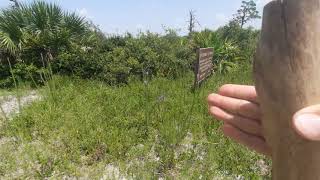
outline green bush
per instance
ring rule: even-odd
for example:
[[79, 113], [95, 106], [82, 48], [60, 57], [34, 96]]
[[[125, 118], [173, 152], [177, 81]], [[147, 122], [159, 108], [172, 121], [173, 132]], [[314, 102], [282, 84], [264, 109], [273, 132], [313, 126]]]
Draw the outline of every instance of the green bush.
[[40, 1], [36, 1], [29, 4], [23, 4], [18, 8], [0, 9], [0, 58], [4, 60], [0, 64], [1, 74], [0, 87], [7, 87], [14, 84], [12, 75], [6, 59], [9, 58], [12, 65], [12, 72], [18, 80], [29, 81], [33, 84], [42, 84], [41, 73], [51, 66], [54, 73], [78, 77], [86, 79], [97, 79], [112, 85], [126, 84], [132, 79], [144, 81], [156, 77], [162, 77], [173, 79], [180, 77], [193, 70], [193, 64], [196, 59], [195, 48], [213, 47], [215, 51], [213, 61], [216, 72], [225, 73], [234, 69], [245, 59], [251, 59], [254, 51], [259, 32], [251, 28], [243, 29], [232, 23], [215, 31], [207, 30], [193, 33], [188, 37], [182, 37], [174, 30], [167, 28], [164, 35], [148, 32], [134, 36], [128, 33], [122, 36], [106, 36], [93, 24], [73, 13], [66, 12], [57, 5]]
[[5, 63], [3, 59], [0, 59], [0, 88], [3, 88], [12, 86], [11, 82], [13, 82], [8, 78], [10, 77], [10, 73], [8, 63]]
[[196, 48], [205, 47], [212, 47], [214, 50], [213, 62], [214, 68], [215, 71], [222, 74], [226, 73], [234, 69], [242, 62], [246, 59], [246, 55], [242, 52], [240, 47], [236, 45], [233, 41], [226, 38], [220, 37], [222, 36], [218, 33], [222, 33], [218, 31], [216, 32], [209, 30], [203, 30], [205, 31], [193, 33], [192, 38], [193, 44]]
[[230, 41], [234, 43], [239, 47], [241, 52], [246, 59], [250, 61], [251, 61], [256, 48], [257, 43], [260, 36], [260, 30], [256, 30], [251, 27], [247, 28], [242, 28], [237, 24], [233, 23], [235, 22], [230, 22], [229, 24], [218, 29], [216, 32], [221, 39], [225, 39]]
[[[3, 77], [1, 77], [2, 86], [13, 84], [12, 72], [18, 80], [30, 80], [35, 75], [37, 71], [41, 71], [48, 66], [48, 62], [53, 60], [63, 49], [69, 49], [73, 44], [81, 42], [81, 38], [85, 36], [89, 31], [89, 27], [84, 19], [74, 13], [70, 13], [62, 10], [62, 8], [55, 4], [47, 3], [43, 1], [35, 1], [28, 4], [22, 4], [18, 7], [13, 8], [13, 7], [0, 10], [0, 54], [1, 61], [1, 66], [4, 70]], [[8, 59], [10, 60], [11, 66], [6, 65]], [[33, 82], [38, 83], [37, 77]]]
[[[55, 72], [67, 75], [72, 75], [87, 79], [97, 79], [113, 85], [122, 84], [127, 84], [130, 79], [148, 80], [154, 77], [164, 77], [174, 79], [180, 77], [192, 69], [191, 64], [195, 59], [195, 55], [193, 51], [185, 45], [180, 43], [180, 37], [175, 34], [160, 36], [159, 34], [149, 33], [142, 33], [136, 38], [126, 36], [122, 37], [118, 37], [122, 43], [118, 44], [113, 47], [108, 44], [109, 49], [105, 50], [100, 48], [88, 50], [83, 50], [83, 48], [75, 48], [62, 52], [53, 63], [53, 68]], [[100, 47], [105, 47], [109, 39], [108, 37]], [[116, 38], [111, 36], [110, 41], [113, 42]]]

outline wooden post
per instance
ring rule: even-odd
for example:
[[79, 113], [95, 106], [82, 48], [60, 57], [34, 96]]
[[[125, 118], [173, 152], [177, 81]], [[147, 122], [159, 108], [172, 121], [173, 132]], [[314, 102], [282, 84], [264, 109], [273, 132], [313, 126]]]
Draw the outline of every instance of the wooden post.
[[256, 54], [254, 64], [254, 71], [256, 86], [263, 114], [263, 124], [265, 131], [266, 138], [272, 149], [273, 169], [273, 179], [278, 180], [315, 180], [320, 179], [320, 143], [308, 141], [300, 137], [292, 128], [293, 116], [298, 110], [308, 106], [320, 103], [320, 0], [278, 0], [271, 2], [265, 7], [261, 37]]

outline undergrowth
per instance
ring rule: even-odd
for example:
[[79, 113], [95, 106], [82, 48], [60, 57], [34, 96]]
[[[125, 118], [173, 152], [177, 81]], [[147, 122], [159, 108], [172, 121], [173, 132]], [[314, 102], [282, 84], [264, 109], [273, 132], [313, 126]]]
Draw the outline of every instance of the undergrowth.
[[206, 98], [209, 93], [216, 91], [219, 86], [226, 83], [251, 84], [251, 72], [247, 66], [225, 75], [214, 75], [196, 91], [192, 93], [193, 75], [189, 74], [179, 80], [172, 80], [157, 78], [148, 82], [130, 82], [128, 86], [118, 87], [111, 87], [100, 82], [57, 76], [52, 80], [55, 88], [42, 88], [42, 100], [24, 109], [21, 114], [4, 126], [1, 131], [0, 162], [0, 177], [7, 178], [45, 178], [88, 177], [92, 179], [118, 179], [122, 177], [137, 179], [157, 179], [161, 177], [172, 179], [221, 179], [242, 177], [246, 179], [261, 179], [269, 177], [269, 173], [265, 173], [258, 164], [265, 159], [224, 137], [220, 130], [220, 123], [212, 119], [208, 114]]

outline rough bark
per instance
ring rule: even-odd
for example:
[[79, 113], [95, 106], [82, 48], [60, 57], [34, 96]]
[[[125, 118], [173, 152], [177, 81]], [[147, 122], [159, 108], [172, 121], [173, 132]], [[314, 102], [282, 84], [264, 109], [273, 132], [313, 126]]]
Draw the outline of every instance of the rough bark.
[[265, 8], [264, 11], [263, 23], [260, 42], [256, 54], [254, 64], [254, 71], [256, 86], [263, 113], [263, 124], [267, 140], [272, 148], [273, 170], [273, 179], [278, 180], [307, 180], [320, 179], [320, 143], [308, 141], [300, 137], [294, 130], [292, 126], [293, 116], [298, 110], [308, 106], [320, 103], [320, 0], [279, 0], [270, 2]]

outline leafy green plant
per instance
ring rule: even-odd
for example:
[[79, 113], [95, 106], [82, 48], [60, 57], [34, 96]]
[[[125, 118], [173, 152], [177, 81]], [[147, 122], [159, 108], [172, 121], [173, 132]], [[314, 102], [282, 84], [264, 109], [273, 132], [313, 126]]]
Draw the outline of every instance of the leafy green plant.
[[[8, 68], [8, 65], [5, 65], [4, 59], [9, 59], [12, 66], [13, 70], [19, 72], [23, 79], [27, 79], [30, 75], [30, 71], [36, 71], [35, 68], [40, 69], [46, 66], [40, 59], [44, 56], [52, 61], [62, 49], [67, 49], [82, 39], [83, 35], [88, 32], [88, 27], [85, 20], [76, 14], [63, 11], [62, 8], [55, 4], [47, 3], [43, 1], [36, 1], [29, 4], [19, 4], [19, 7], [5, 9], [1, 9], [0, 14], [0, 48], [1, 68]], [[9, 85], [12, 80], [7, 72], [2, 81], [4, 85]], [[29, 71], [29, 75], [24, 72]], [[8, 69], [3, 70], [8, 71]]]
[[230, 23], [220, 28], [216, 31], [218, 37], [221, 39], [227, 40], [232, 42], [238, 46], [240, 50], [242, 55], [246, 60], [250, 62], [255, 51], [257, 43], [259, 38], [260, 32], [259, 30], [256, 30], [251, 27], [247, 28], [242, 28], [237, 24], [231, 21]]
[[195, 33], [193, 35], [193, 40], [194, 46], [198, 48], [203, 47], [201, 48], [212, 47], [214, 50], [214, 54], [213, 59], [214, 69], [216, 72], [224, 74], [236, 68], [239, 64], [241, 62], [245, 59], [245, 57], [240, 50], [240, 48], [234, 43], [230, 40], [221, 37], [218, 33], [219, 32], [215, 32], [208, 30], [206, 30], [201, 32]]
[[101, 44], [90, 50], [85, 50], [79, 47], [75, 47], [70, 50], [63, 51], [57, 58], [57, 60], [54, 64], [54, 71], [63, 74], [76, 76], [87, 79], [98, 79], [112, 85], [127, 84], [130, 79], [148, 80], [154, 77], [164, 77], [174, 79], [180, 77], [188, 72], [192, 69], [191, 65], [195, 58], [195, 54], [187, 44], [181, 44], [180, 37], [172, 32], [163, 36], [153, 33], [148, 32], [146, 33], [142, 33], [134, 38], [129, 35], [121, 37], [106, 37], [105, 42], [100, 42]]
[[237, 65], [244, 60], [244, 57], [241, 56], [240, 49], [232, 43], [230, 42], [225, 41], [224, 43], [216, 48], [215, 49], [214, 60], [214, 64], [216, 64], [215, 69], [220, 73], [226, 73], [230, 71], [235, 68], [236, 68]]

